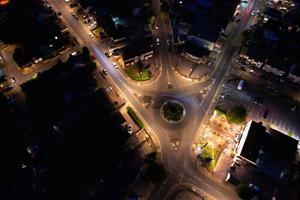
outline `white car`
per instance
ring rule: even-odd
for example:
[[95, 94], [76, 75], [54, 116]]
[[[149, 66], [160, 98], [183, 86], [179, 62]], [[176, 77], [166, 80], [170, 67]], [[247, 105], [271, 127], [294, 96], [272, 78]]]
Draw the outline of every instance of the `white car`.
[[130, 134], [132, 134], [132, 126], [133, 125], [129, 124], [127, 126], [127, 132]]
[[14, 77], [11, 77], [10, 79], [11, 83], [15, 83], [16, 81]]
[[109, 92], [113, 89], [112, 88], [111, 86], [107, 86], [105, 89], [106, 92]]
[[250, 74], [255, 75], [256, 75], [256, 72], [252, 69], [250, 69], [249, 72]]
[[118, 64], [115, 62], [113, 62], [114, 67], [117, 69], [119, 68]]
[[88, 34], [90, 38], [93, 38], [94, 36], [92, 32], [89, 32]]
[[159, 38], [156, 38], [156, 45], [159, 46], [160, 44], [160, 42]]
[[253, 10], [251, 13], [252, 16], [258, 16], [260, 12], [259, 10]]

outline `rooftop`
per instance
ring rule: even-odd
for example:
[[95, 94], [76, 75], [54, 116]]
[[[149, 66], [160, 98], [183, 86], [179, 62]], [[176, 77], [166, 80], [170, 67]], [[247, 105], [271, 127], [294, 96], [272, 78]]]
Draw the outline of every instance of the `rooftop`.
[[287, 163], [293, 161], [297, 149], [298, 141], [280, 132], [270, 128], [266, 128], [261, 122], [259, 123], [253, 121], [249, 121], [246, 127], [241, 140], [238, 154], [244, 158], [256, 164], [261, 170], [265, 175], [275, 178], [279, 178], [282, 171]]
[[187, 41], [185, 44], [184, 48], [186, 52], [192, 55], [201, 58], [199, 57], [208, 56], [210, 53], [211, 52], [207, 49], [199, 46], [195, 44], [190, 42], [191, 41]]

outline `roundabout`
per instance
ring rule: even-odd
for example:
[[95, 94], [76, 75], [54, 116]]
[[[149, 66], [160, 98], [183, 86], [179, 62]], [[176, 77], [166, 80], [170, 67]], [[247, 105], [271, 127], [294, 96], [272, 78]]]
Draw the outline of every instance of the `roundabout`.
[[161, 108], [160, 109], [160, 114], [164, 121], [168, 122], [169, 123], [177, 123], [181, 122], [184, 118], [186, 114], [186, 111], [184, 105], [179, 102], [174, 100], [170, 100], [162, 104]]

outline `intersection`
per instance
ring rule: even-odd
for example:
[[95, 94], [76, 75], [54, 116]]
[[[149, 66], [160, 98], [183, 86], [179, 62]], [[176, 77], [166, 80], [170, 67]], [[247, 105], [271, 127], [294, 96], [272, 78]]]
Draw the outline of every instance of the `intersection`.
[[[196, 167], [195, 158], [192, 152], [192, 146], [194, 142], [198, 137], [206, 120], [206, 116], [210, 114], [215, 104], [214, 98], [218, 98], [220, 89], [226, 79], [226, 75], [229, 69], [231, 60], [236, 51], [240, 41], [240, 37], [243, 30], [249, 26], [249, 13], [258, 5], [258, 0], [249, 2], [248, 6], [242, 16], [242, 21], [238, 24], [234, 22], [233, 28], [230, 32], [215, 63], [215, 69], [211, 76], [211, 78], [203, 82], [192, 82], [175, 73], [173, 69], [174, 65], [172, 55], [168, 50], [166, 41], [170, 31], [168, 16], [161, 14], [158, 10], [158, 23], [159, 31], [157, 34], [161, 41], [161, 45], [155, 49], [158, 59], [158, 66], [160, 73], [157, 79], [145, 85], [139, 85], [128, 80], [122, 73], [117, 70], [106, 56], [104, 50], [103, 44], [95, 38], [89, 37], [87, 29], [81, 21], [77, 21], [72, 17], [68, 8], [63, 0], [48, 0], [55, 11], [61, 13], [61, 18], [81, 46], [87, 46], [95, 57], [98, 63], [99, 72], [106, 69], [109, 75], [108, 79], [112, 84], [135, 109], [149, 128], [152, 135], [157, 138], [160, 153], [162, 161], [168, 172], [168, 178], [163, 184], [157, 185], [151, 193], [148, 199], [163, 199], [167, 194], [169, 190], [179, 184], [193, 184], [207, 195], [214, 199], [220, 199], [229, 200], [238, 199], [234, 189], [225, 184], [216, 181], [204, 172]], [[161, 119], [159, 115], [159, 109], [162, 103], [167, 100], [175, 100], [180, 102], [186, 107], [186, 116], [183, 121], [177, 124], [168, 124]], [[145, 102], [141, 101], [137, 96], [146, 96], [151, 98], [149, 105], [145, 106]], [[178, 151], [174, 151], [172, 143], [177, 140], [180, 143]], [[204, 96], [199, 93], [205, 89], [209, 91]], [[159, 0], [154, 2], [159, 5]]]

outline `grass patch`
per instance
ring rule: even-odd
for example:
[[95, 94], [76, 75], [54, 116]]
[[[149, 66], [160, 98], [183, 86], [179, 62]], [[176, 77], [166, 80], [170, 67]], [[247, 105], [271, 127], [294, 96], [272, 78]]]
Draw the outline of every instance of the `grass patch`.
[[209, 171], [213, 171], [216, 165], [219, 158], [221, 152], [216, 149], [210, 145], [207, 145], [207, 146], [203, 148], [199, 156], [199, 158], [202, 162], [203, 166], [209, 170]]
[[147, 69], [146, 69], [142, 67], [142, 68], [137, 65], [132, 65], [134, 66], [127, 67], [125, 70], [126, 74], [133, 80], [138, 81], [145, 81], [150, 79], [150, 75]]
[[131, 107], [127, 107], [127, 111], [130, 116], [139, 127], [143, 129], [145, 127], [143, 123], [136, 113]]

